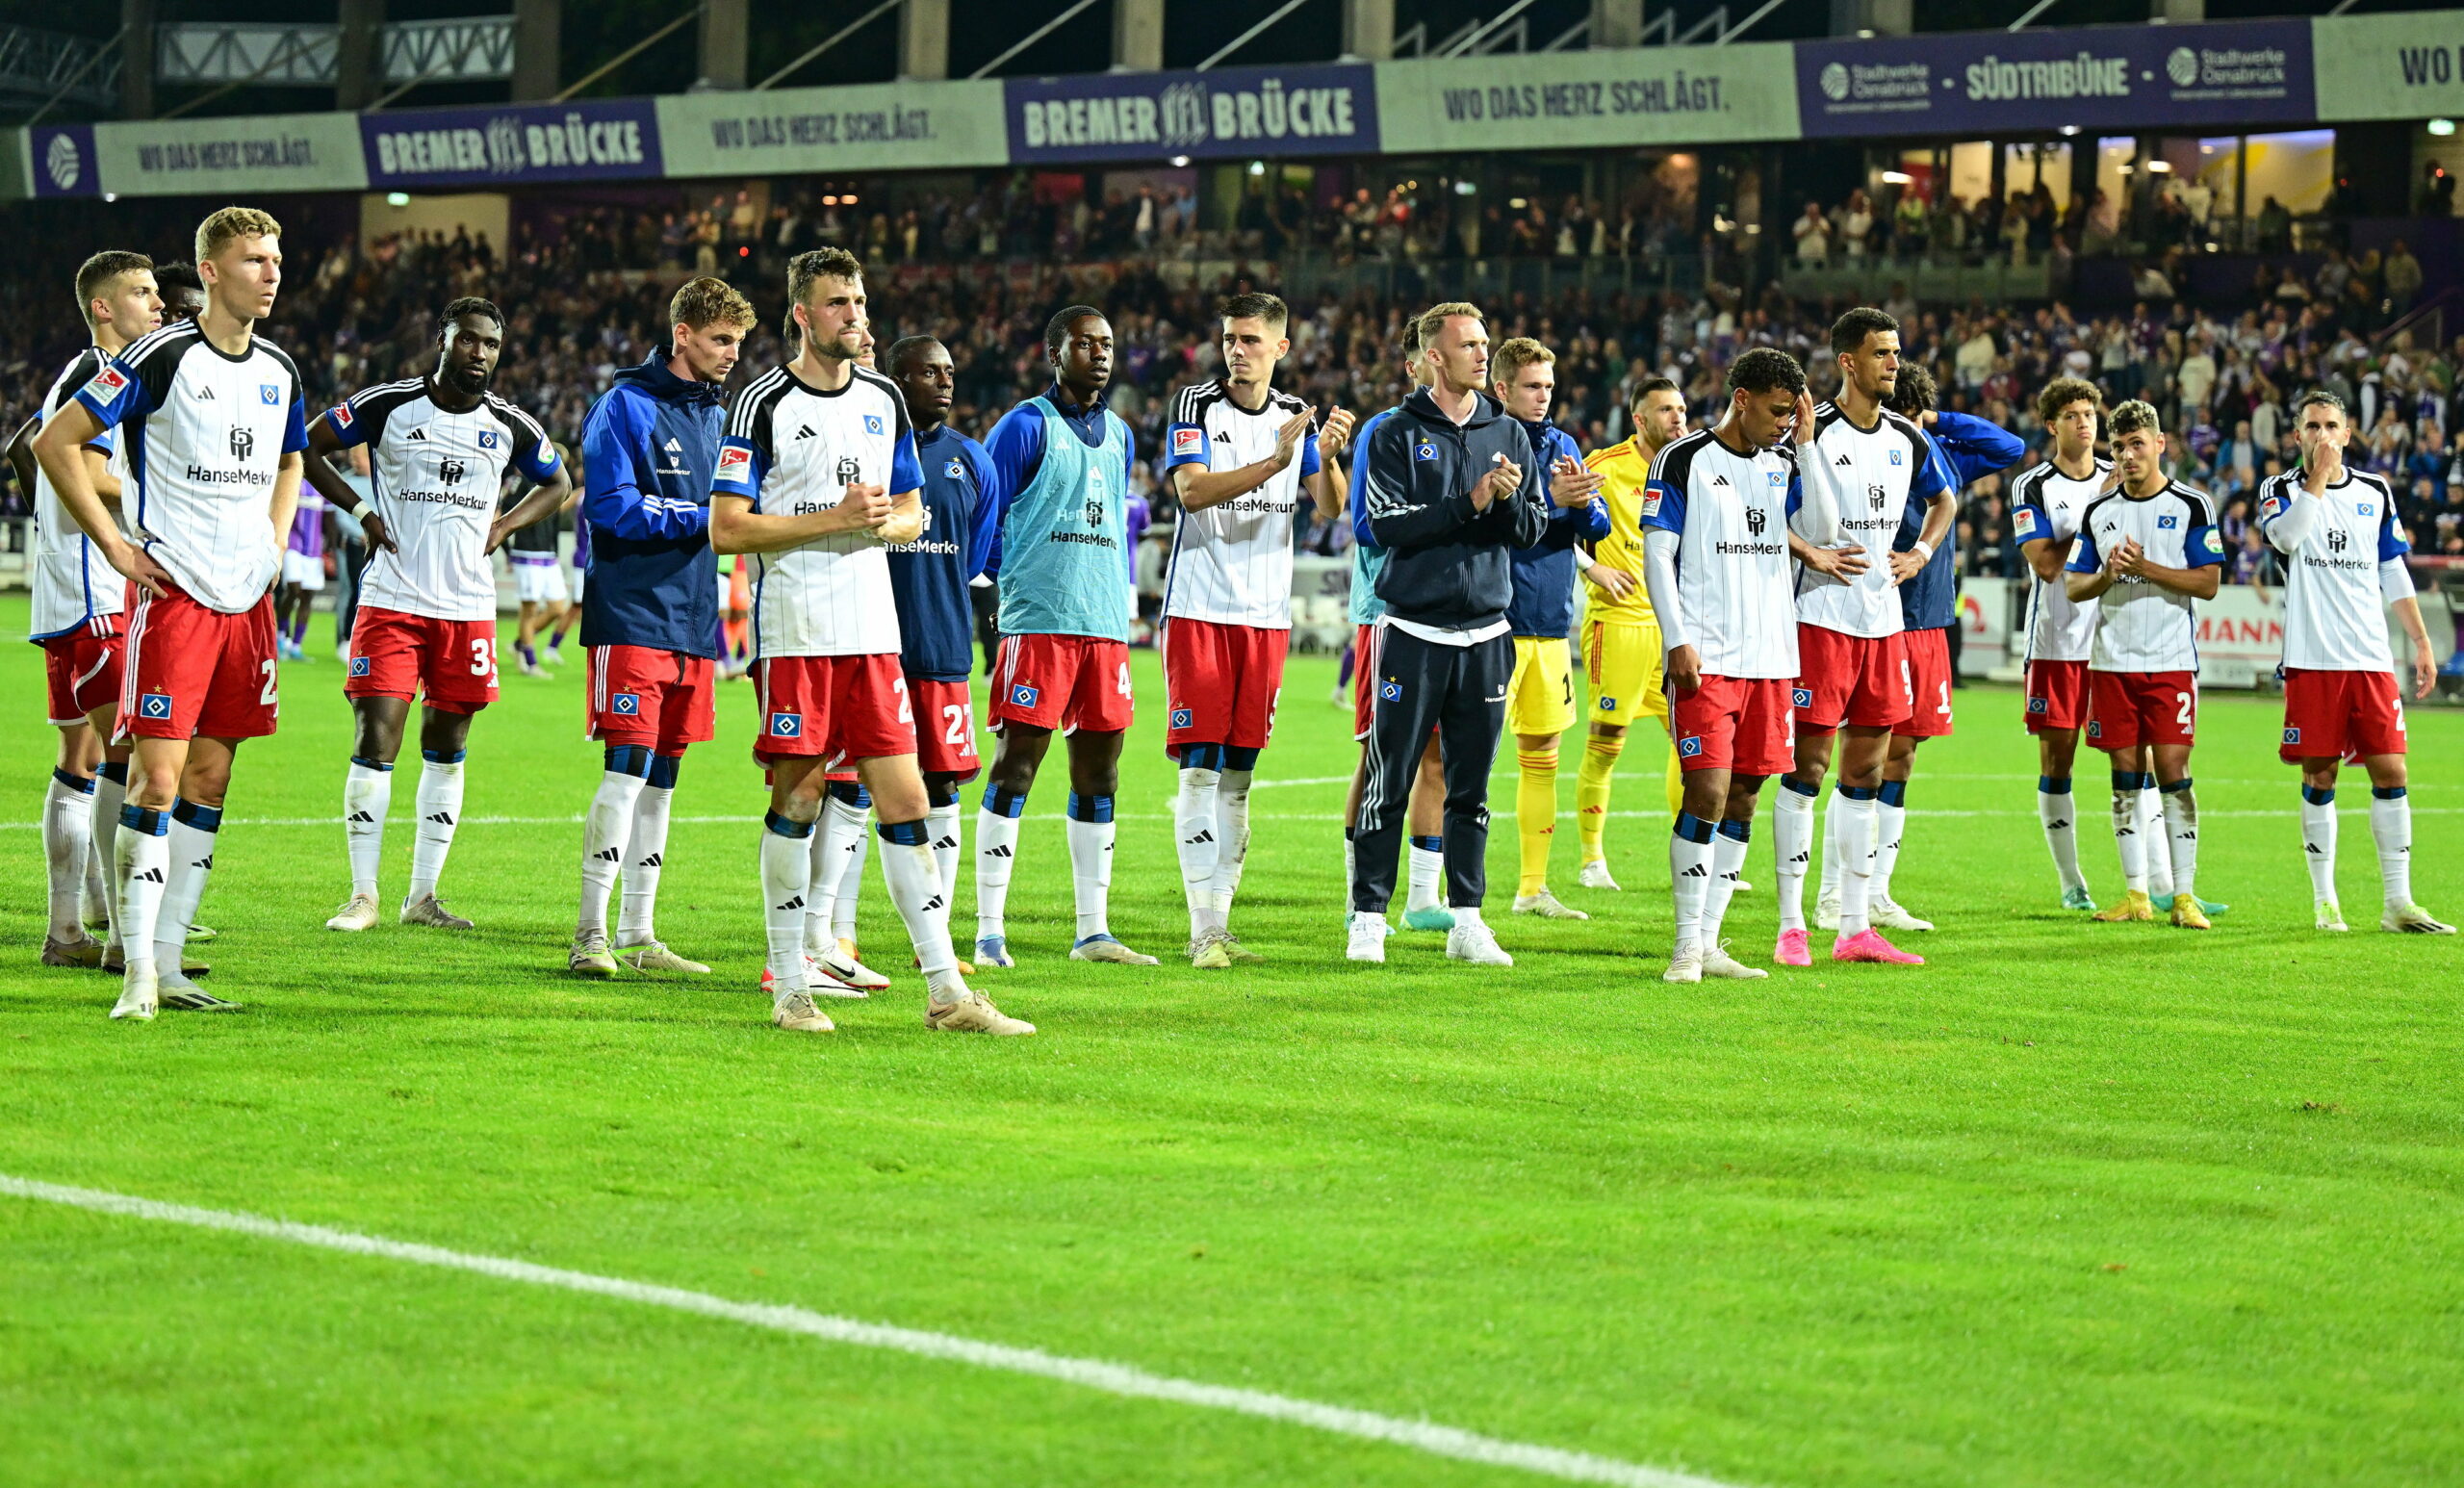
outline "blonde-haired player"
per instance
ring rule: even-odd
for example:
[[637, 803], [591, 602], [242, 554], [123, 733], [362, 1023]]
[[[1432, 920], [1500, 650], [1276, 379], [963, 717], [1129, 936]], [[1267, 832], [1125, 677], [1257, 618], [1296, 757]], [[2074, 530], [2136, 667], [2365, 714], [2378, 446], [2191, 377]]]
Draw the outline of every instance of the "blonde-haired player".
[[[1600, 495], [1608, 514], [1609, 533], [1596, 541], [1581, 571], [1589, 585], [1581, 643], [1590, 699], [1588, 738], [1578, 777], [1577, 803], [1581, 863], [1578, 883], [1585, 888], [1618, 889], [1605, 859], [1604, 838], [1614, 772], [1633, 718], [1655, 716], [1665, 730], [1670, 716], [1662, 680], [1663, 638], [1645, 583], [1641, 514], [1653, 457], [1686, 431], [1685, 401], [1673, 380], [1656, 376], [1639, 383], [1632, 399], [1633, 437], [1590, 453], [1584, 463], [1603, 478]], [[1667, 757], [1666, 796], [1672, 817], [1682, 808], [1682, 772], [1673, 743]]]

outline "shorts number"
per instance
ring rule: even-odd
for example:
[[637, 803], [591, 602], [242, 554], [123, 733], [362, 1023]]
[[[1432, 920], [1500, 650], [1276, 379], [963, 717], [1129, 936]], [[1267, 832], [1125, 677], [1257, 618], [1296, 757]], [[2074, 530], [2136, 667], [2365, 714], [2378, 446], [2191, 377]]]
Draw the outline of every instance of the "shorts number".
[[1133, 693], [1130, 667], [1126, 661], [1119, 664], [1116, 680], [1116, 693], [1123, 698], [1133, 698]]
[[2407, 727], [2405, 713], [2401, 701], [2400, 697], [2395, 703], [2395, 712], [2396, 730], [2400, 735], [2407, 734]]
[[264, 679], [259, 704], [270, 707], [278, 706], [277, 685], [278, 681], [277, 663], [270, 659], [261, 662], [261, 669]]
[[1904, 658], [1902, 662], [1903, 688], [1905, 696], [1912, 706], [1913, 693], [1912, 671], [1912, 664]]
[[963, 748], [969, 744], [970, 704], [944, 705], [941, 710], [946, 723], [943, 743]]
[[911, 725], [914, 720], [907, 684], [903, 677], [893, 680], [893, 686], [898, 701], [897, 719], [899, 723]]
[[1950, 683], [1945, 680], [1938, 684], [1940, 702], [1938, 706], [1938, 712], [1944, 717], [1951, 716], [1953, 710], [1949, 695]]
[[2177, 710], [2176, 723], [2186, 730], [2194, 727], [2193, 709], [2194, 701], [2190, 693], [2176, 693]]
[[471, 642], [471, 674], [475, 677], [487, 678], [496, 675], [497, 665], [495, 651], [495, 642], [493, 638], [474, 638]]
[[1560, 678], [1564, 694], [1563, 701], [1565, 706], [1572, 707], [1574, 704], [1571, 677], [1571, 671]]

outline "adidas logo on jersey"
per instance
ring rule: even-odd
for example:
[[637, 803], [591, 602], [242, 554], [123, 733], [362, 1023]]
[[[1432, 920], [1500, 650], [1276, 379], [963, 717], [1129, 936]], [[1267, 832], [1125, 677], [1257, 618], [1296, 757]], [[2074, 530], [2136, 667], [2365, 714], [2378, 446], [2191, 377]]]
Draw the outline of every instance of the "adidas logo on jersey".
[[680, 455], [682, 451], [680, 444], [678, 440], [671, 438], [663, 446], [665, 452], [674, 455]]
[[216, 400], [216, 396], [211, 386], [207, 385], [200, 385], [196, 390], [196, 396], [199, 400]]
[[1214, 436], [1215, 442], [1228, 445], [1232, 443], [1228, 431], [1218, 431]]
[[405, 437], [410, 440], [424, 441], [428, 438], [424, 426], [414, 428]]
[[1835, 466], [1841, 468], [1849, 468], [1852, 464], [1850, 456], [1843, 452], [1835, 459]]
[[816, 437], [816, 433], [809, 424], [800, 426], [791, 438], [795, 440], [803, 440]]

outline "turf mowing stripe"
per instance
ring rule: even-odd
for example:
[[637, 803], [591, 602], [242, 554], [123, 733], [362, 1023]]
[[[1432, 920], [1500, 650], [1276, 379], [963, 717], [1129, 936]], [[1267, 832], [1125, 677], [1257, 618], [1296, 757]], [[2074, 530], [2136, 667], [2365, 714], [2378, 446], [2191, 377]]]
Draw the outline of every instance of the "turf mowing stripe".
[[1476, 1464], [1516, 1469], [1564, 1480], [1639, 1488], [1734, 1488], [1713, 1479], [1560, 1449], [1512, 1442], [1438, 1424], [1253, 1391], [1149, 1373], [1132, 1367], [826, 1315], [797, 1307], [732, 1301], [712, 1295], [242, 1214], [188, 1206], [0, 1174], [0, 1193], [103, 1213], [228, 1232], [601, 1296], [841, 1343], [1054, 1379], [1115, 1395], [1217, 1409], [1390, 1444]]

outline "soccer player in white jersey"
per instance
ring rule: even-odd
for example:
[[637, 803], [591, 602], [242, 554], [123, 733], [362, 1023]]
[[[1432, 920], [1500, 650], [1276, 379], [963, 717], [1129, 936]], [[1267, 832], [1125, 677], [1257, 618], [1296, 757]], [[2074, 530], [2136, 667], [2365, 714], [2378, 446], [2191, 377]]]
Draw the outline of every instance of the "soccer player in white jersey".
[[939, 1031], [1032, 1035], [1033, 1025], [1003, 1014], [961, 979], [949, 935], [950, 903], [932, 855], [927, 794], [918, 765], [912, 706], [900, 662], [900, 636], [885, 545], [914, 540], [922, 530], [921, 477], [905, 400], [889, 378], [856, 364], [866, 341], [866, 299], [860, 263], [842, 248], [800, 253], [789, 263], [788, 289], [804, 335], [796, 360], [755, 380], [739, 398], [721, 446], [712, 495], [711, 538], [715, 550], [755, 554], [756, 757], [770, 773], [770, 801], [759, 854], [774, 1024], [793, 1032], [832, 1032], [806, 984], [806, 898], [816, 890], [810, 842], [832, 761], [851, 757], [875, 805], [884, 874], [928, 985], [927, 1026]]
[[[2097, 624], [2089, 673], [2092, 695], [2090, 741], [2114, 755], [2113, 821], [2125, 882], [2125, 897], [2093, 916], [2104, 923], [2154, 919], [2147, 887], [2147, 854], [2167, 851], [2172, 871], [2171, 924], [2182, 929], [2211, 928], [2195, 895], [2197, 811], [2189, 766], [2195, 730], [2197, 663], [2193, 601], [2216, 596], [2223, 557], [2207, 496], [2168, 476], [2161, 462], [2167, 443], [2152, 406], [2135, 399], [2115, 409], [2110, 423], [2113, 467], [2101, 495], [2083, 513], [2065, 578], [2073, 603], [2097, 603]], [[2139, 796], [2152, 784], [2161, 788], [2167, 845], [2152, 844], [2141, 825]], [[2151, 747], [2154, 781], [2136, 767], [2141, 746]]]
[[[1768, 347], [1747, 350], [1730, 366], [1728, 408], [1715, 427], [1681, 436], [1655, 455], [1642, 505], [1646, 581], [1664, 642], [1672, 731], [1684, 775], [1684, 795], [1669, 845], [1677, 936], [1664, 981], [1694, 984], [1707, 976], [1758, 980], [1768, 973], [1734, 961], [1718, 938], [1721, 923], [1742, 869], [1761, 782], [1795, 764], [1791, 734], [1792, 691], [1800, 667], [1786, 537], [1792, 531], [1819, 549], [1836, 542], [1838, 527], [1830, 484], [1799, 480], [1796, 462], [1814, 458], [1814, 417], [1802, 368], [1786, 354]], [[1795, 457], [1776, 447], [1793, 438]]]
[[[132, 602], [117, 733], [136, 740], [115, 866], [126, 957], [123, 990], [113, 1016], [150, 1021], [162, 994], [196, 991], [181, 971], [183, 944], [208, 882], [233, 760], [242, 739], [273, 733], [279, 698], [270, 586], [278, 572], [297, 491], [306, 438], [298, 374], [289, 356], [254, 336], [255, 323], [270, 314], [281, 276], [280, 224], [265, 212], [230, 206], [209, 216], [196, 231], [196, 254], [209, 303], [197, 321], [159, 328], [100, 369], [37, 435], [34, 451], [67, 513], [130, 582]], [[136, 542], [123, 536], [93, 486], [82, 453], [107, 427], [130, 439]]]
[[[344, 691], [355, 714], [355, 738], [345, 782], [344, 809], [351, 891], [326, 929], [359, 933], [377, 923], [379, 865], [396, 765], [413, 698], [424, 699], [415, 834], [409, 885], [398, 913], [400, 924], [467, 931], [473, 922], [448, 912], [437, 897], [438, 884], [463, 809], [465, 759], [472, 718], [498, 696], [497, 590], [488, 556], [508, 534], [559, 509], [571, 492], [570, 477], [539, 422], [490, 388], [501, 351], [505, 321], [486, 299], [465, 296], [447, 305], [440, 320], [438, 365], [428, 374], [364, 389], [320, 417], [310, 428], [307, 477], [334, 506], [348, 513], [360, 498], [328, 462], [332, 453], [360, 445], [370, 449], [374, 498], [359, 516], [372, 552], [360, 581]], [[509, 468], [532, 485], [515, 504], [499, 516], [498, 499]]]
[[[1886, 406], [1896, 388], [1901, 354], [1897, 322], [1880, 310], [1859, 306], [1838, 318], [1829, 339], [1842, 378], [1839, 395], [1814, 410], [1812, 438], [1799, 464], [1806, 484], [1826, 484], [1839, 520], [1835, 542], [1800, 548], [1797, 589], [1799, 677], [1794, 692], [1795, 767], [1783, 781], [1774, 822], [1782, 902], [1775, 962], [1810, 966], [1803, 901], [1813, 834], [1813, 805], [1840, 736], [1837, 787], [1843, 882], [1834, 960], [1916, 965], [1923, 959], [1899, 950], [1871, 928], [1868, 899], [1878, 821], [1876, 806], [1891, 734], [1913, 711], [1899, 585], [1920, 574], [1950, 531], [1957, 504], [1918, 425]], [[1893, 552], [1893, 541], [1912, 503], [1926, 507], [1919, 535], [1912, 550]]]
[[2331, 392], [2312, 391], [2295, 407], [2302, 458], [2298, 471], [2270, 477], [2260, 489], [2259, 520], [2270, 544], [2285, 556], [2284, 722], [2280, 757], [2302, 768], [2300, 820], [2318, 930], [2346, 931], [2335, 885], [2337, 828], [2333, 793], [2342, 760], [2357, 759], [2372, 781], [2370, 822], [2382, 878], [2382, 931], [2451, 936], [2455, 928], [2438, 921], [2411, 899], [2412, 829], [2407, 786], [2405, 724], [2383, 611], [2391, 603], [2412, 645], [2416, 698], [2427, 696], [2435, 681], [2435, 661], [2405, 559], [2410, 548], [2395, 517], [2396, 495], [2385, 479], [2346, 466], [2343, 453], [2353, 430], [2342, 400]]
[[1192, 933], [1187, 954], [1198, 969], [1219, 969], [1259, 958], [1231, 936], [1227, 918], [1249, 843], [1248, 799], [1258, 757], [1270, 736], [1290, 636], [1294, 518], [1304, 482], [1321, 521], [1341, 512], [1347, 485], [1336, 460], [1351, 429], [1351, 415], [1336, 407], [1321, 432], [1305, 400], [1271, 387], [1275, 368], [1290, 349], [1287, 306], [1276, 295], [1250, 293], [1231, 296], [1219, 307], [1223, 377], [1185, 387], [1176, 397], [1167, 435], [1166, 475], [1182, 506], [1165, 592], [1163, 657], [1168, 706], [1168, 749], [1180, 765], [1175, 809], [1179, 858]]
[[[64, 510], [58, 494], [35, 465], [29, 443], [34, 433], [128, 345], [157, 328], [164, 306], [149, 257], [116, 249], [92, 255], [80, 267], [74, 285], [90, 342], [55, 379], [38, 411], [9, 448], [22, 487], [33, 494], [33, 527], [27, 568], [33, 593], [30, 639], [44, 650], [49, 721], [59, 731], [59, 750], [40, 822], [49, 881], [49, 924], [40, 961], [45, 965], [93, 967], [101, 963], [107, 945], [87, 932], [85, 903], [97, 842], [109, 843], [124, 790], [128, 746], [111, 741], [121, 680], [124, 582]], [[123, 500], [124, 458], [108, 430], [80, 453], [98, 495], [116, 506]]]
[[2102, 491], [2111, 465], [2094, 454], [2103, 399], [2094, 383], [2064, 376], [2049, 383], [2037, 398], [2038, 419], [2053, 433], [2052, 456], [2016, 478], [2012, 489], [2013, 531], [2033, 573], [2026, 618], [2024, 660], [2025, 728], [2038, 741], [2040, 757], [2038, 798], [2040, 824], [2060, 879], [2062, 908], [2080, 911], [2096, 909], [2078, 860], [2073, 771], [2079, 738], [2089, 714], [2088, 672], [2097, 610], [2070, 601], [2063, 572], [2086, 509]]

